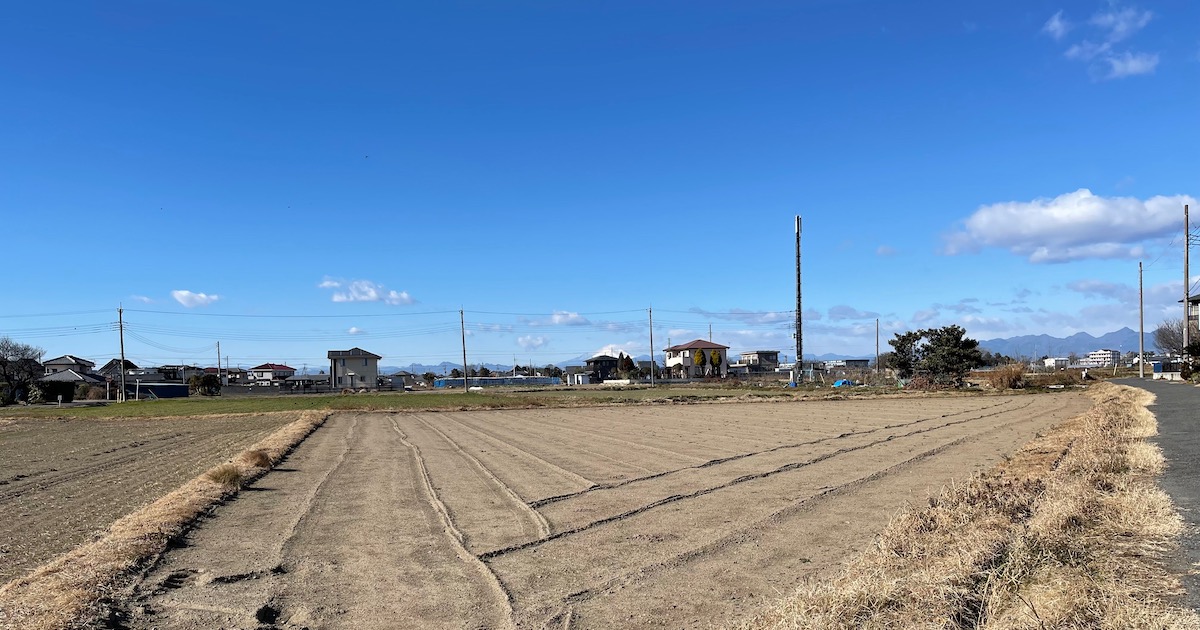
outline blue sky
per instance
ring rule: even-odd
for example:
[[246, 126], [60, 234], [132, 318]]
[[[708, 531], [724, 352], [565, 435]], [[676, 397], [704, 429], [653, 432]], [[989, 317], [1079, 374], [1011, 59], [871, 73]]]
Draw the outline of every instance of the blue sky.
[[466, 310], [469, 362], [543, 364], [606, 350], [648, 353], [647, 307], [655, 308], [655, 347], [709, 336], [738, 350], [792, 348], [794, 215], [804, 221], [804, 331], [806, 353], [872, 354], [876, 317], [884, 334], [957, 322], [977, 338], [1137, 329], [1137, 261], [1145, 261], [1147, 329], [1174, 313], [1182, 291], [1182, 204], [1195, 206], [1200, 72], [1200, 6], [1186, 0], [973, 2], [801, 1], [787, 2], [521, 2], [355, 3], [45, 2], [8, 5], [0, 31], [0, 209], [10, 262], [0, 300], [0, 334], [102, 362], [117, 355], [116, 308], [125, 307], [127, 356], [140, 363], [214, 362], [216, 340], [232, 365], [321, 365], [326, 350], [361, 346], [393, 365], [460, 360], [459, 308]]

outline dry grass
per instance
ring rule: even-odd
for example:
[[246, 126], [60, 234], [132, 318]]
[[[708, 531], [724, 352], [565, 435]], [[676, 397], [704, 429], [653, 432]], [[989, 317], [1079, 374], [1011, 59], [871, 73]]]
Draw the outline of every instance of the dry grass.
[[242, 484], [244, 479], [241, 468], [237, 464], [231, 463], [225, 463], [217, 466], [211, 469], [204, 474], [207, 479], [227, 489], [238, 489]]
[[1052, 628], [1200, 628], [1200, 617], [1175, 603], [1182, 586], [1160, 563], [1184, 527], [1169, 498], [1154, 485], [1154, 477], [1163, 470], [1163, 459], [1157, 448], [1142, 439], [1155, 433], [1155, 418], [1145, 408], [1153, 396], [1139, 389], [1105, 384], [1092, 388], [1096, 403], [1089, 412], [1036, 439], [998, 468], [945, 490], [926, 507], [897, 514], [871, 549], [832, 579], [804, 584], [794, 595], [745, 624], [744, 628], [844, 629], [933, 628], [997, 630]]
[[259, 449], [250, 449], [239, 454], [235, 461], [242, 465], [254, 468], [270, 468], [274, 462], [271, 457], [266, 451]]
[[[259, 442], [232, 462], [217, 466], [149, 505], [120, 519], [98, 540], [78, 547], [20, 579], [14, 580], [0, 587], [0, 629], [51, 630], [81, 627], [102, 614], [105, 599], [113, 597], [122, 580], [164, 551], [170, 540], [179, 535], [206, 510], [236, 491], [240, 484], [264, 474], [266, 469], [254, 463], [256, 451], [267, 457], [268, 462], [280, 460], [328, 417], [323, 411], [299, 413], [299, 418]], [[239, 478], [236, 484], [225, 483], [222, 470], [231, 471]]]
[[1011, 364], [1000, 366], [986, 373], [986, 377], [989, 384], [996, 389], [1020, 389], [1025, 387], [1025, 366], [1021, 364]]

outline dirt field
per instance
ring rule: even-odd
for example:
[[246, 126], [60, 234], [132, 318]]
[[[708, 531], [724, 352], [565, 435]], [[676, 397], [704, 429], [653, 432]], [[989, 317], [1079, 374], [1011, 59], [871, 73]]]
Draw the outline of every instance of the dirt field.
[[949, 480], [990, 465], [1043, 429], [1089, 407], [1084, 395], [1048, 395], [443, 413], [335, 415], [274, 471], [200, 525], [133, 587], [117, 621], [129, 628], [707, 627], [735, 622], [790, 591], [801, 577], [827, 573], [872, 541], [892, 513], [909, 500], [920, 500]]
[[0, 420], [0, 584], [18, 576], [106, 530], [114, 520], [159, 497], [294, 419], [289, 413], [252, 416], [134, 420], [57, 420], [35, 419]]

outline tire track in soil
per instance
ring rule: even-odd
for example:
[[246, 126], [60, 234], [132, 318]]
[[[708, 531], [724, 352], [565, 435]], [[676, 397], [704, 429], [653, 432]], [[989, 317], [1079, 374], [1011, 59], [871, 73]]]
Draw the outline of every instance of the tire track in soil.
[[499, 478], [478, 459], [463, 449], [460, 445], [431, 423], [418, 416], [417, 420], [436, 433], [450, 445], [455, 452], [469, 461], [473, 467], [488, 479], [506, 495], [511, 499], [512, 504], [532, 522], [537, 538], [543, 538], [549, 536], [550, 532], [549, 524], [541, 513], [532, 506], [512, 488]]
[[[995, 408], [1000, 405], [964, 410], [935, 417], [930, 417], [858, 431], [851, 431], [836, 435], [800, 442], [785, 444], [756, 451], [742, 453], [708, 460], [697, 465], [674, 469], [654, 474], [607, 484], [600, 484], [575, 492], [539, 499], [529, 503], [532, 507], [537, 508], [582, 496], [595, 492], [609, 490], [689, 471], [711, 467], [743, 459], [790, 449], [812, 446], [847, 438], [869, 435], [876, 432], [908, 427], [938, 419]], [[1028, 408], [1031, 402], [1016, 408], [982, 416], [976, 419], [993, 416], [1010, 411], [1018, 411]], [[949, 423], [945, 426], [969, 422], [971, 419]]]
[[389, 418], [392, 428], [400, 437], [401, 442], [412, 451], [420, 472], [422, 486], [431, 505], [440, 518], [451, 541], [456, 554], [464, 563], [471, 564], [479, 574], [483, 576], [490, 586], [492, 595], [502, 602], [506, 617], [500, 627], [515, 628], [512, 595], [487, 563], [466, 549], [464, 534], [457, 529], [444, 504], [439, 498], [431, 482], [425, 461], [418, 447], [407, 440], [406, 436], [393, 418]]
[[512, 627], [508, 595], [487, 566], [457, 542], [463, 537], [433, 488], [421, 451], [386, 414], [338, 414], [305, 441], [280, 466], [234, 499], [221, 507], [189, 534], [185, 546], [169, 550], [135, 589], [136, 594], [122, 609], [132, 630], [160, 630], [324, 628], [387, 629], [402, 627]]
[[540, 457], [535, 454], [472, 426], [458, 419], [455, 414], [439, 414], [439, 418], [443, 418], [447, 421], [453, 423], [482, 440], [491, 444], [499, 451], [508, 451], [511, 456], [524, 459], [547, 470], [577, 486], [581, 486], [585, 488], [595, 486], [595, 482], [574, 472], [557, 465]]

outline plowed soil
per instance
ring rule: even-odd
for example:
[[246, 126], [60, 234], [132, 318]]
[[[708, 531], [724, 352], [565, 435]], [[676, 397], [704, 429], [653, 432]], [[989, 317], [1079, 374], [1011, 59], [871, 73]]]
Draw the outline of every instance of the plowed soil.
[[262, 415], [140, 420], [66, 420], [20, 419], [0, 421], [0, 584], [21, 576], [33, 568], [105, 531], [116, 519], [156, 499], [295, 419], [292, 414], [266, 414]]
[[132, 586], [115, 619], [128, 628], [519, 628], [708, 627], [733, 623], [792, 590], [802, 578], [827, 574], [868, 544], [896, 510], [1014, 451], [1037, 432], [1087, 409], [1090, 401], [1080, 394], [660, 406], [558, 410], [336, 415], [312, 435], [278, 468], [204, 521]]

